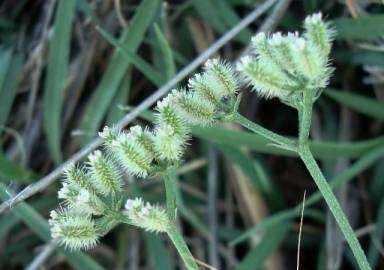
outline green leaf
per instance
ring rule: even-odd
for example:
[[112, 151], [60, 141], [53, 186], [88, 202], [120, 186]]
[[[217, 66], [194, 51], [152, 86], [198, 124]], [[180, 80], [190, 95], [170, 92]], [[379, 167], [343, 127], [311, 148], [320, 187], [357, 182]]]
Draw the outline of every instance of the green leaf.
[[333, 21], [332, 25], [336, 28], [337, 34], [336, 38], [342, 39], [365, 40], [371, 40], [382, 37], [384, 34], [384, 15], [371, 15], [369, 16], [360, 16], [356, 18], [340, 18]]
[[350, 61], [352, 64], [363, 65], [368, 65], [375, 66], [384, 67], [384, 54], [383, 52], [373, 51], [363, 50], [359, 50], [354, 52], [350, 56]]
[[384, 191], [384, 183], [383, 179], [384, 171], [384, 159], [382, 159], [375, 167], [372, 173], [372, 175], [371, 180], [369, 184], [370, 198], [371, 200], [374, 205], [378, 205], [382, 198], [382, 195]]
[[25, 169], [19, 165], [14, 162], [9, 160], [6, 158], [0, 153], [0, 179], [3, 178], [8, 181], [20, 182], [25, 183], [30, 183], [35, 177], [34, 173], [30, 171]]
[[158, 87], [162, 85], [165, 81], [163, 78], [162, 74], [155, 69], [143, 59], [139, 56], [135, 54], [125, 47], [117, 40], [111, 35], [103, 29], [97, 25], [96, 29], [104, 38], [114, 46], [116, 50], [120, 52], [122, 56], [126, 59], [127, 62], [131, 62], [136, 67], [149, 79]]
[[376, 216], [375, 229], [373, 233], [371, 234], [370, 241], [371, 239], [368, 249], [368, 254], [367, 252], [368, 259], [372, 267], [372, 269], [375, 269], [378, 262], [378, 261], [380, 254], [379, 252], [382, 241], [384, 237], [384, 199], [381, 199], [381, 201], [378, 208]]
[[254, 270], [261, 269], [268, 258], [278, 249], [285, 237], [290, 227], [286, 223], [281, 223], [269, 228], [269, 229], [262, 238], [260, 242], [253, 248], [239, 264], [236, 269], [239, 270]]
[[107, 125], [112, 125], [122, 118], [123, 117], [125, 113], [123, 109], [119, 107], [121, 106], [125, 106], [130, 92], [131, 86], [131, 82], [132, 76], [131, 72], [128, 72], [121, 84], [118, 91], [111, 104], [112, 105], [108, 113], [107, 120]]
[[164, 71], [168, 79], [172, 78], [176, 73], [176, 69], [174, 60], [171, 47], [170, 46], [165, 36], [162, 32], [160, 28], [155, 24], [154, 28], [155, 32], [159, 45], [163, 57], [164, 63], [165, 71]]
[[19, 222], [19, 218], [18, 218], [12, 213], [7, 213], [7, 214], [2, 216], [0, 220], [0, 240], [2, 240], [5, 235], [13, 228], [14, 228], [17, 223]]
[[219, 144], [218, 149], [224, 154], [226, 158], [239, 166], [239, 167], [247, 177], [247, 178], [256, 189], [263, 194], [267, 200], [268, 204], [271, 208], [275, 208], [282, 205], [282, 196], [278, 188], [274, 183], [270, 177], [265, 167], [261, 162], [259, 158], [252, 159], [252, 157], [243, 152], [238, 148], [233, 146], [223, 145]]
[[14, 53], [12, 48], [7, 49], [2, 48], [0, 50], [0, 112], [0, 131], [5, 125], [12, 105], [16, 94], [17, 86], [19, 77], [21, 73], [23, 58], [21, 53]]
[[[95, 134], [100, 126], [113, 98], [116, 94], [130, 64], [131, 63], [121, 56], [121, 54], [117, 48], [111, 58], [107, 68], [93, 96], [88, 104], [82, 120], [81, 129], [88, 134]], [[152, 21], [158, 8], [160, 1], [158, 0], [143, 0], [137, 10], [133, 18], [129, 24], [129, 28], [125, 30], [121, 39], [121, 44], [125, 47], [129, 47], [132, 53], [136, 53], [144, 37], [145, 32]], [[82, 143], [85, 144], [89, 142], [92, 137], [84, 136]]]
[[59, 0], [53, 27], [53, 31], [51, 43], [49, 49], [47, 69], [43, 102], [44, 115], [43, 116], [45, 133], [47, 137], [49, 149], [52, 155], [54, 162], [58, 165], [62, 160], [62, 154], [60, 148], [61, 127], [62, 97], [68, 70], [69, 55], [71, 35], [71, 28], [75, 12], [76, 0]]
[[363, 96], [347, 92], [343, 92], [338, 90], [332, 89], [327, 89], [324, 93], [329, 97], [343, 105], [344, 105], [353, 110], [359, 112], [363, 114], [380, 120], [384, 120], [384, 102]]
[[[214, 30], [221, 34], [225, 32], [230, 28], [236, 25], [240, 20], [236, 12], [233, 11], [232, 7], [230, 7], [226, 1], [214, 0], [209, 1], [203, 0], [193, 0], [192, 3], [199, 14]], [[252, 33], [250, 30], [246, 29], [239, 34], [235, 36], [234, 40], [238, 41], [245, 45], [249, 43]]]
[[[231, 28], [237, 25], [241, 20], [241, 19], [238, 14], [233, 8], [228, 1], [216, 0], [212, 0], [213, 7], [217, 10], [218, 15], [221, 17], [222, 21], [226, 24], [228, 28]], [[253, 35], [253, 32], [248, 28], [244, 28], [235, 38], [235, 40], [242, 42], [242, 43], [247, 45], [250, 41]]]
[[[28, 204], [24, 202], [22, 202], [12, 207], [13, 213], [25, 223], [38, 237], [47, 242], [49, 242], [51, 239], [49, 226], [45, 219], [34, 209]], [[87, 255], [86, 255], [81, 252], [70, 252], [63, 249], [59, 247], [58, 250], [65, 256], [68, 261], [74, 268], [79, 269], [102, 270], [103, 268], [97, 263]], [[4, 185], [0, 183], [0, 199], [4, 201], [14, 196], [13, 195]]]
[[226, 158], [238, 165], [256, 189], [265, 195], [270, 196], [273, 189], [271, 186], [271, 181], [266, 175], [266, 174], [259, 170], [257, 171], [255, 166], [251, 157], [235, 147], [222, 145], [218, 145], [218, 149], [224, 154]]

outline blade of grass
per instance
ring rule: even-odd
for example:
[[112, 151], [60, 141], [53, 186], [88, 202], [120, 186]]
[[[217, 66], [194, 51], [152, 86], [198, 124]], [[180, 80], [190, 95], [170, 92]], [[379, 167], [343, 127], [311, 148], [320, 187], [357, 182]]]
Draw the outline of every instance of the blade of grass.
[[158, 87], [162, 85], [165, 81], [163, 77], [160, 72], [155, 69], [143, 59], [139, 56], [135, 54], [125, 47], [117, 40], [111, 35], [99, 26], [96, 26], [96, 30], [110, 43], [114, 46], [117, 51], [120, 52], [127, 62], [130, 62], [136, 67], [152, 82]]
[[253, 164], [251, 161], [251, 157], [250, 157], [242, 152], [237, 148], [231, 146], [219, 145], [218, 148], [225, 156], [226, 158], [234, 163], [236, 163], [248, 177], [248, 179], [252, 181], [251, 183], [256, 189], [264, 194], [269, 188], [265, 186], [269, 184], [268, 183], [260, 182], [257, 173]]
[[108, 113], [107, 120], [108, 121], [106, 121], [108, 125], [112, 125], [115, 123], [124, 116], [125, 112], [120, 108], [121, 105], [125, 107], [131, 88], [132, 75], [130, 71], [128, 71], [120, 86], [117, 94], [114, 98], [112, 102], [112, 105]]
[[[224, 23], [229, 27], [233, 27], [235, 25], [240, 21], [240, 17], [238, 15], [228, 1], [214, 0], [212, 2], [213, 6], [217, 9], [218, 14], [221, 18]], [[251, 39], [253, 35], [253, 33], [250, 29], [246, 28], [243, 31], [238, 34], [237, 39], [243, 43], [248, 44]]]
[[261, 240], [246, 256], [240, 263], [236, 269], [237, 270], [255, 270], [263, 268], [264, 263], [269, 257], [271, 255], [278, 249], [285, 237], [289, 229], [289, 226], [283, 222], [277, 225], [270, 227]]
[[384, 183], [383, 179], [384, 171], [384, 159], [382, 159], [375, 167], [373, 171], [370, 183], [369, 190], [372, 202], [373, 202], [376, 207], [379, 203], [380, 203], [384, 189]]
[[13, 48], [11, 47], [7, 48], [2, 46], [1, 48], [0, 46], [0, 60], [2, 64], [0, 67], [0, 86], [2, 86], [4, 82], [12, 59], [13, 53]]
[[[215, 1], [196, 0], [191, 2], [198, 13], [203, 19], [203, 21], [207, 22], [213, 29], [219, 33], [223, 33], [229, 28], [237, 24], [237, 17], [232, 11], [230, 13], [231, 7], [227, 6], [222, 6], [225, 5], [224, 1], [219, 1], [216, 4]], [[248, 36], [249, 32], [246, 30], [241, 31], [238, 35], [233, 39], [245, 45], [248, 44], [249, 40]]]
[[[13, 213], [23, 221], [38, 237], [47, 242], [51, 241], [49, 226], [45, 219], [40, 216], [29, 204], [23, 202], [13, 207]], [[71, 265], [75, 268], [81, 270], [81, 269], [100, 270], [104, 269], [101, 266], [88, 256], [80, 252], [72, 252], [66, 251], [62, 248], [57, 248], [66, 258]], [[3, 184], [0, 184], [0, 199], [4, 201], [14, 196], [7, 189]]]
[[163, 57], [165, 70], [164, 71], [168, 79], [172, 78], [176, 73], [176, 69], [174, 60], [171, 47], [170, 46], [167, 40], [167, 39], [160, 29], [156, 23], [154, 27], [155, 32], [159, 45], [160, 50]]
[[324, 93], [329, 97], [334, 100], [343, 105], [344, 105], [353, 110], [374, 118], [381, 120], [384, 120], [384, 102], [370, 98], [355, 94], [347, 92], [342, 92], [335, 89], [327, 89]]
[[[117, 48], [111, 58], [107, 68], [96, 90], [88, 104], [82, 120], [81, 129], [88, 134], [95, 134], [99, 127], [117, 91], [122, 80], [125, 75], [130, 64], [126, 59], [121, 57], [121, 54]], [[136, 53], [144, 37], [145, 33], [157, 11], [160, 1], [158, 0], [143, 0], [137, 10], [129, 25], [129, 29], [125, 30], [121, 39], [121, 43], [124, 47], [128, 45], [132, 53]], [[83, 145], [90, 142], [92, 137], [85, 136], [82, 141]]]
[[380, 254], [379, 250], [381, 250], [384, 236], [384, 199], [382, 199], [379, 205], [377, 210], [375, 226], [375, 230], [371, 235], [368, 250], [367, 256], [371, 266], [374, 270], [376, 268]]
[[384, 27], [382, 27], [384, 24], [384, 15], [371, 15], [369, 16], [360, 16], [356, 18], [341, 18], [334, 20], [332, 24], [336, 29], [338, 39], [368, 40], [376, 39], [384, 35]]
[[2, 240], [5, 235], [8, 234], [9, 231], [16, 226], [19, 221], [19, 218], [17, 217], [12, 213], [7, 213], [6, 215], [2, 216], [2, 218], [0, 220], [0, 240]]
[[161, 270], [170, 270], [174, 269], [171, 262], [169, 255], [166, 251], [167, 250], [164, 244], [160, 239], [159, 237], [154, 235], [150, 233], [144, 232], [144, 237], [148, 250], [151, 255], [152, 263], [152, 268], [150, 269]]
[[218, 149], [222, 152], [227, 159], [238, 165], [256, 189], [264, 195], [268, 202], [268, 205], [272, 208], [282, 205], [282, 196], [278, 188], [267, 173], [266, 170], [259, 160], [255, 158], [254, 160], [248, 155], [244, 153], [239, 149], [232, 146], [224, 145], [218, 145]]
[[47, 71], [45, 83], [45, 88], [43, 100], [44, 105], [43, 108], [44, 129], [47, 137], [49, 150], [55, 163], [58, 164], [62, 161], [62, 155], [60, 147], [61, 129], [60, 119], [61, 121], [62, 96], [65, 84], [68, 68], [70, 45], [72, 21], [73, 21], [75, 12], [76, 0], [59, 0], [54, 21], [52, 38], [49, 50], [48, 58]]
[[36, 178], [36, 175], [32, 172], [11, 161], [7, 159], [0, 153], [0, 182], [1, 180], [16, 182], [27, 183], [31, 183], [34, 178]]
[[5, 126], [16, 94], [18, 79], [21, 73], [23, 58], [22, 53], [14, 53], [12, 49], [9, 49], [4, 51], [2, 50], [0, 58], [1, 67], [0, 72], [0, 130]]
[[127, 268], [125, 265], [128, 261], [127, 256], [127, 250], [129, 249], [129, 245], [133, 243], [130, 240], [129, 233], [130, 227], [128, 226], [120, 226], [119, 230], [118, 231], [118, 236], [116, 240], [117, 241], [116, 262], [115, 269], [118, 270], [123, 270]]

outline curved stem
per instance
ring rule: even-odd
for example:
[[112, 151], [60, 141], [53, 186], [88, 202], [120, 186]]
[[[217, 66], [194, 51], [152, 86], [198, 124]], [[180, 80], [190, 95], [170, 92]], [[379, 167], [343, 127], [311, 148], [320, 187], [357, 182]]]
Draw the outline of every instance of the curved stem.
[[336, 220], [344, 236], [350, 247], [361, 270], [371, 270], [370, 266], [362, 248], [351, 226], [330, 186], [319, 167], [314, 158], [309, 147], [308, 140], [310, 132], [312, 112], [313, 106], [312, 95], [309, 91], [304, 91], [303, 107], [299, 109], [299, 147], [298, 152], [307, 169], [314, 180], [319, 190]]
[[267, 139], [288, 150], [295, 151], [296, 151], [296, 145], [294, 141], [287, 138], [271, 131], [251, 121], [237, 112], [235, 112], [227, 119], [229, 120], [237, 123], [241, 125], [251, 131]]
[[177, 226], [173, 223], [172, 222], [167, 232], [168, 235], [172, 241], [179, 253], [185, 265], [188, 270], [198, 270], [198, 267], [196, 263], [195, 259], [189, 250], [183, 238], [176, 227]]

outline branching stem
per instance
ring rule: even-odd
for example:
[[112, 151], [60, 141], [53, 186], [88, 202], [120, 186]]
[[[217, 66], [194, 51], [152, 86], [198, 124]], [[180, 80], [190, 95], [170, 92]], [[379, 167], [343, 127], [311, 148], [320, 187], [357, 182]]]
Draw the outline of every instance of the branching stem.
[[278, 146], [288, 150], [295, 151], [296, 151], [296, 144], [294, 141], [273, 132], [251, 121], [237, 112], [236, 112], [227, 118], [227, 120], [235, 122], [241, 125], [247, 129], [271, 141], [277, 145]]
[[333, 192], [331, 188], [320, 169], [313, 156], [309, 147], [309, 138], [311, 123], [313, 104], [313, 97], [310, 91], [303, 91], [304, 94], [302, 106], [298, 108], [299, 116], [299, 138], [298, 143], [266, 129], [252, 122], [238, 113], [235, 113], [228, 117], [228, 120], [238, 123], [247, 129], [275, 143], [279, 146], [298, 153], [316, 184], [319, 190], [336, 220], [354, 255], [361, 270], [369, 270], [371, 269], [363, 250], [355, 234]]

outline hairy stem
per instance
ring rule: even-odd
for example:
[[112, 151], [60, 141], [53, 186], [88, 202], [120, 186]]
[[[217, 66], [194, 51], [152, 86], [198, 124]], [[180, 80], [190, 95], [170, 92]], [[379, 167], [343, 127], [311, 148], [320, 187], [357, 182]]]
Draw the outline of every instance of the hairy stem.
[[304, 94], [303, 103], [303, 107], [299, 109], [299, 147], [308, 145], [308, 141], [310, 132], [312, 115], [312, 109], [313, 105], [312, 96], [308, 91], [304, 91], [303, 96]]
[[335, 218], [349, 245], [352, 251], [359, 266], [363, 270], [367, 270], [371, 269], [364, 253], [358, 240], [341, 207], [331, 189], [331, 188], [322, 173], [309, 149], [308, 145], [300, 147], [300, 156], [315, 182], [318, 188], [326, 202], [330, 210]]
[[275, 133], [251, 121], [245, 117], [238, 113], [234, 113], [234, 114], [230, 116], [228, 120], [235, 122], [241, 125], [251, 131], [267, 139], [288, 150], [295, 151], [296, 147], [295, 142], [285, 137]]
[[193, 256], [189, 250], [183, 238], [176, 227], [177, 226], [173, 223], [172, 222], [167, 232], [168, 235], [172, 241], [179, 253], [185, 265], [188, 270], [198, 270], [198, 267], [195, 260]]
[[326, 202], [330, 210], [335, 218], [349, 245], [361, 270], [369, 270], [371, 269], [363, 250], [355, 234], [333, 192], [329, 184], [325, 178], [314, 158], [309, 147], [308, 141], [310, 130], [313, 105], [312, 96], [309, 91], [304, 91], [304, 100], [303, 107], [299, 111], [299, 146], [298, 153], [316, 184], [319, 190]]
[[176, 219], [176, 200], [174, 186], [175, 185], [174, 181], [174, 177], [172, 177], [173, 172], [172, 170], [168, 170], [164, 175], [164, 182], [165, 184], [166, 198], [167, 214], [169, 219], [171, 223], [175, 223]]

